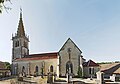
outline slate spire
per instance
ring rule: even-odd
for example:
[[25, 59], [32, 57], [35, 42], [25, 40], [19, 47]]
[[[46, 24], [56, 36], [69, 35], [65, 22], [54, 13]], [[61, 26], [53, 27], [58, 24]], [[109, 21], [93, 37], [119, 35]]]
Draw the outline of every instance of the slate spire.
[[18, 26], [17, 35], [19, 37], [25, 36], [24, 25], [23, 26], [22, 14], [22, 9], [20, 7], [20, 17]]

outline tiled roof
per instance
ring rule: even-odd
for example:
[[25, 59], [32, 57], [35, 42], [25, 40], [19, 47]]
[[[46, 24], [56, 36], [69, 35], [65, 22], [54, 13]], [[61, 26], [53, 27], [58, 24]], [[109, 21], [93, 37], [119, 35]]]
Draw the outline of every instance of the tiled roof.
[[55, 53], [48, 53], [36, 54], [32, 54], [28, 56], [26, 56], [23, 58], [16, 59], [17, 61], [24, 60], [38, 60], [51, 59], [56, 59], [58, 55], [58, 52], [53, 52]]
[[27, 56], [25, 56], [26, 58], [37, 57], [41, 57], [50, 56], [48, 57], [53, 56], [57, 56], [58, 52], [53, 52], [49, 53], [45, 53], [35, 54], [31, 54]]
[[83, 66], [86, 67], [91, 67], [100, 66], [98, 64], [91, 60], [89, 60], [89, 61], [84, 63]]
[[2, 63], [0, 60], [0, 69], [5, 69], [5, 65], [3, 61]]
[[120, 67], [114, 72], [112, 73], [116, 74], [120, 74]]
[[[120, 63], [113, 63], [108, 65], [104, 64], [100, 65], [101, 67], [101, 69], [100, 70], [105, 73], [108, 74], [120, 74]], [[104, 67], [103, 68], [103, 66], [104, 66]]]
[[100, 70], [103, 71], [104, 71], [113, 67], [119, 64], [120, 63], [112, 63], [108, 64], [100, 64]]

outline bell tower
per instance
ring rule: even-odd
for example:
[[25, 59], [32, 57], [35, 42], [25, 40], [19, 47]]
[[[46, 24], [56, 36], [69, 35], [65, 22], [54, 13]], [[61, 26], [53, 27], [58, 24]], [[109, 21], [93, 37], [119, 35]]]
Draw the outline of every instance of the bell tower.
[[20, 17], [18, 26], [17, 33], [15, 33], [14, 37], [12, 34], [12, 43], [13, 41], [12, 46], [12, 61], [13, 61], [18, 58], [22, 58], [26, 56], [27, 55], [29, 55], [29, 40], [28, 36], [25, 35], [25, 32], [22, 18], [22, 11], [20, 8]]

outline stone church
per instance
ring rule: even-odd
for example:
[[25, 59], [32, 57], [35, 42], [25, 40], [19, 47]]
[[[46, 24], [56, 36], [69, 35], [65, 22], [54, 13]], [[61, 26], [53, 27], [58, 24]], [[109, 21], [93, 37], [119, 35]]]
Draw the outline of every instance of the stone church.
[[[85, 71], [90, 71], [86, 69], [84, 70], [84, 64], [85, 66], [85, 68], [92, 68], [89, 66], [91, 63], [90, 61], [89, 65], [85, 64], [87, 63], [89, 63], [84, 61], [86, 61], [81, 54], [82, 54], [82, 52], [73, 41], [69, 38], [68, 39], [58, 52], [53, 52], [33, 54], [29, 54], [29, 38], [25, 33], [24, 26], [22, 18], [22, 12], [20, 12], [20, 17], [17, 32], [15, 35], [12, 35], [12, 75], [17, 75], [22, 74], [23, 76], [38, 75], [46, 75], [50, 72], [54, 73], [55, 74], [59, 77], [60, 76], [67, 76], [65, 75], [69, 73], [73, 76], [77, 76], [78, 68], [81, 67], [82, 71], [83, 74], [84, 72]], [[99, 68], [99, 66], [95, 63], [92, 62], [93, 67], [97, 67], [98, 70]]]

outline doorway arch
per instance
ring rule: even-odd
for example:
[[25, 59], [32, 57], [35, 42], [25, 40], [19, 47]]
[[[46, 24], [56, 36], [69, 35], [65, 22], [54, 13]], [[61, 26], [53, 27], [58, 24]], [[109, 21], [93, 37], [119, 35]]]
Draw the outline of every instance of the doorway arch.
[[68, 61], [66, 64], [66, 73], [73, 73], [73, 65], [71, 61]]

